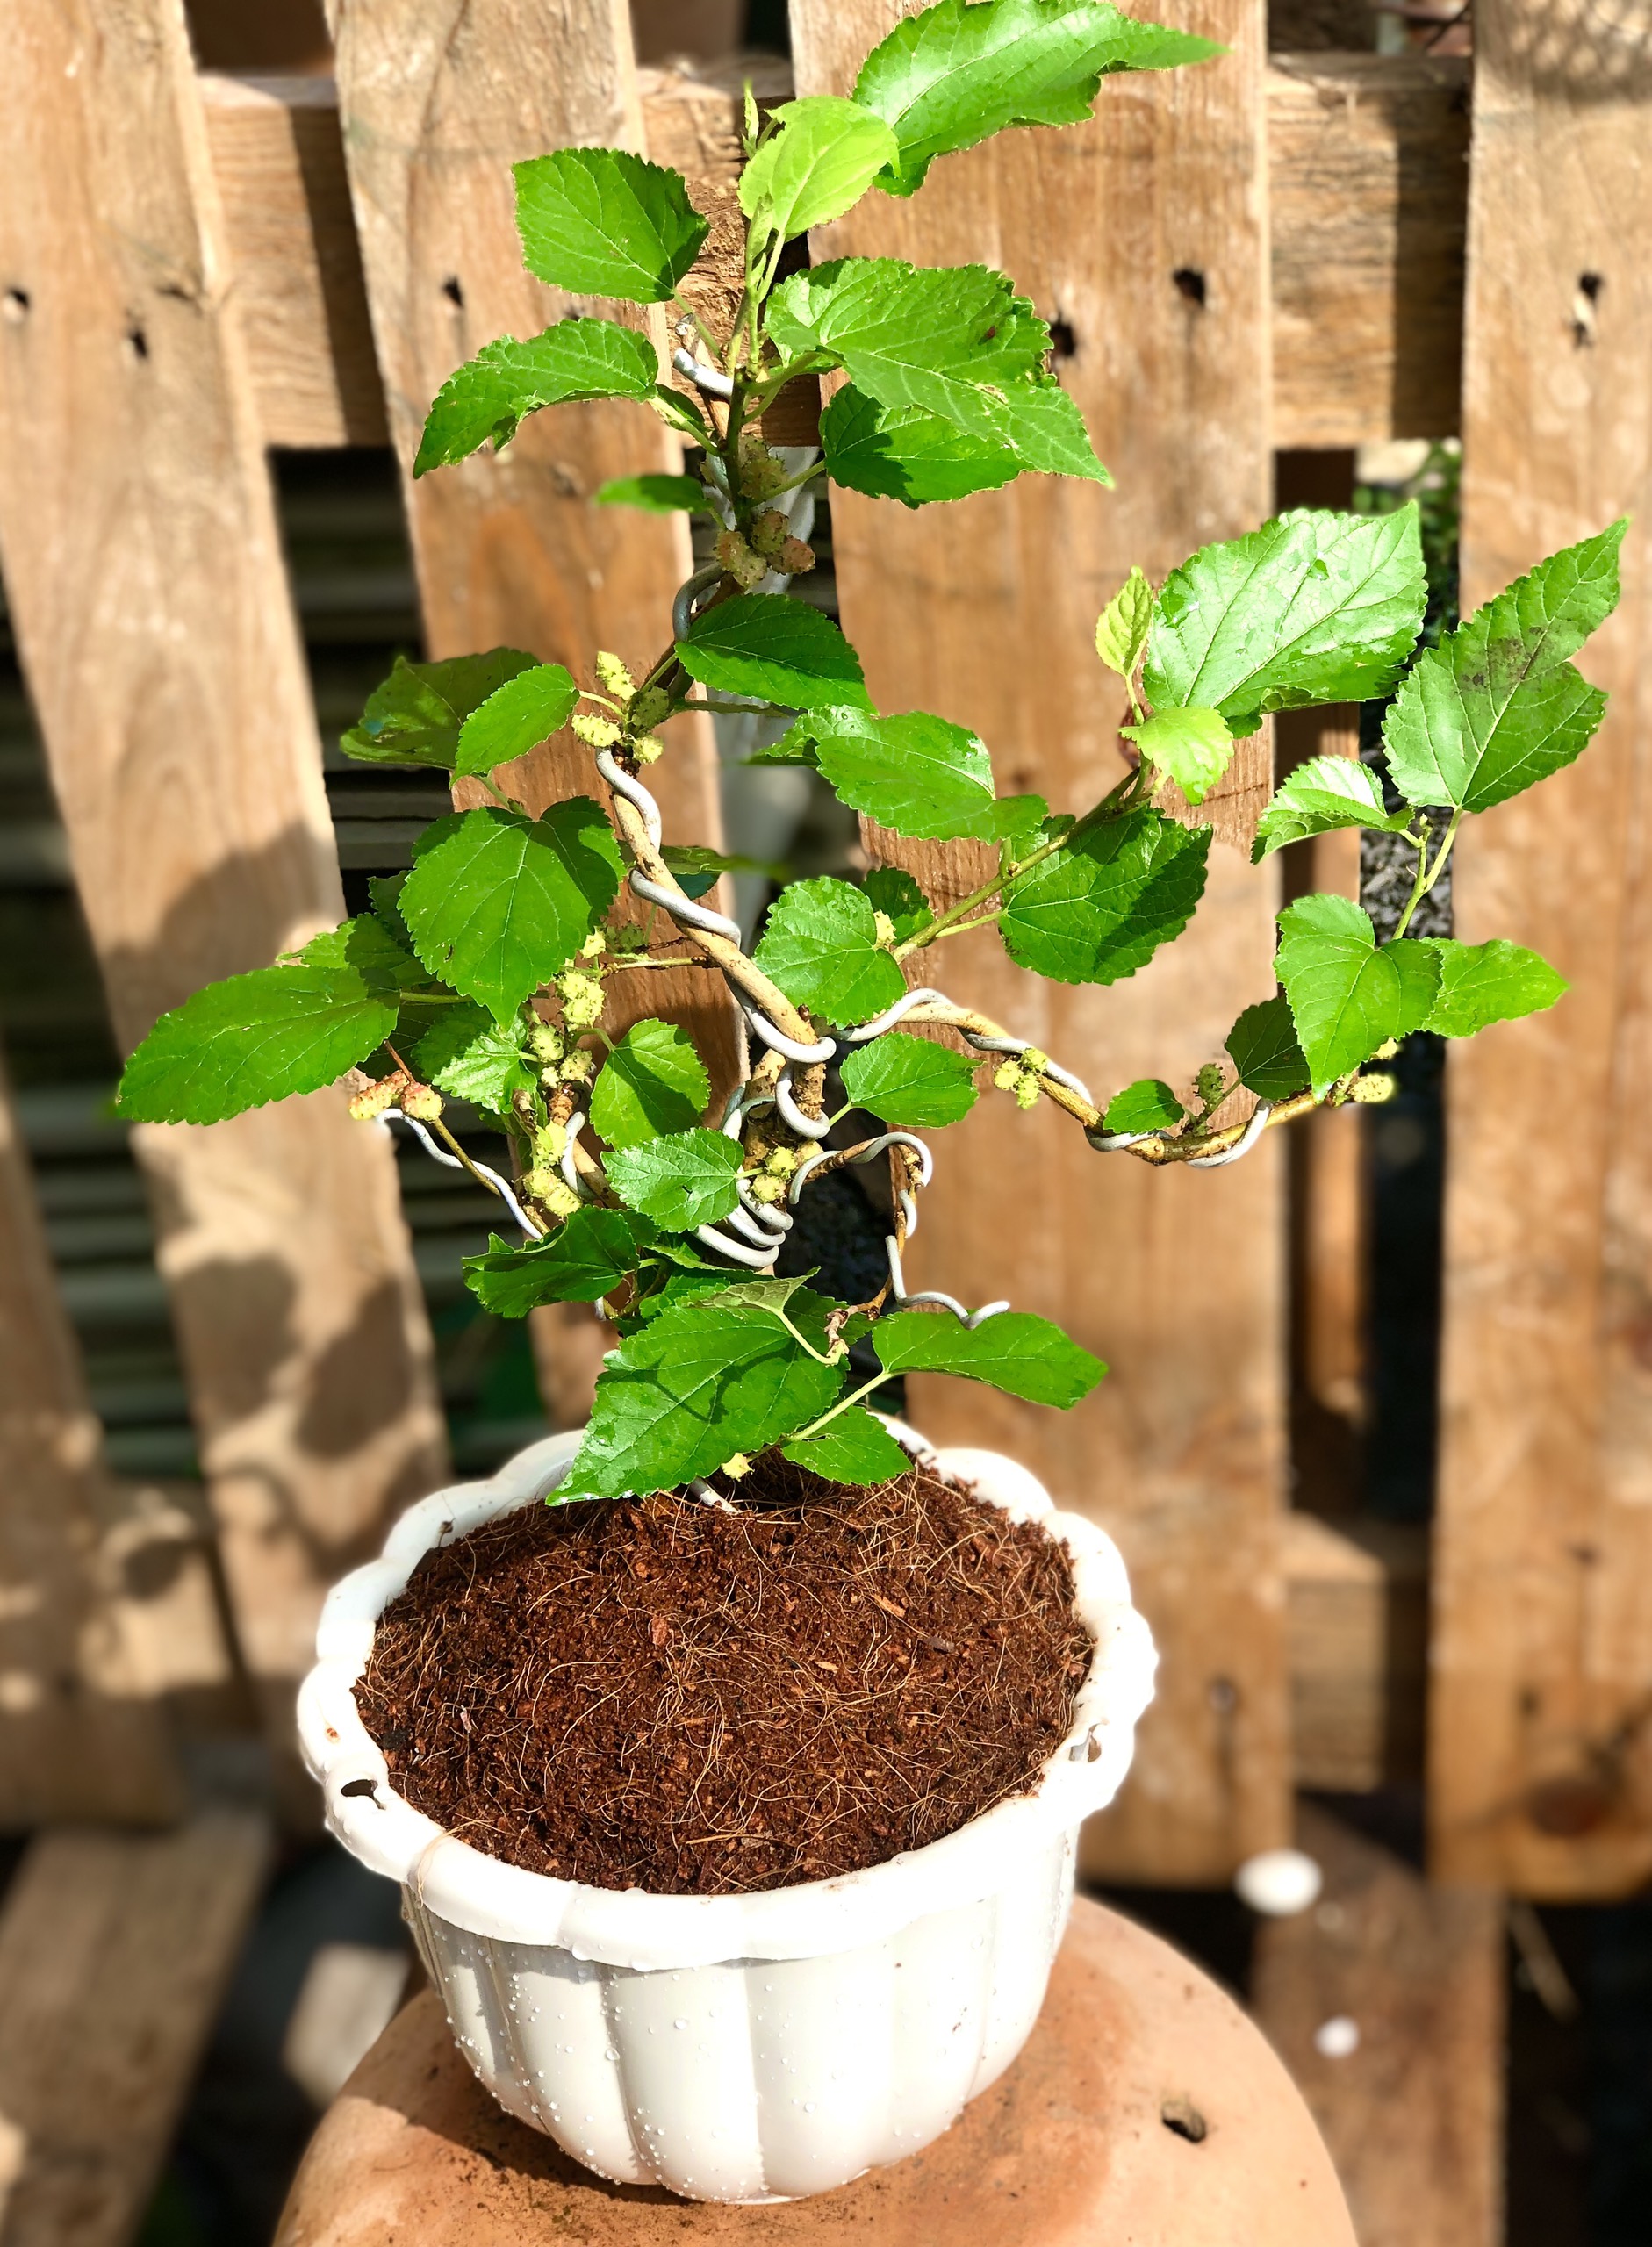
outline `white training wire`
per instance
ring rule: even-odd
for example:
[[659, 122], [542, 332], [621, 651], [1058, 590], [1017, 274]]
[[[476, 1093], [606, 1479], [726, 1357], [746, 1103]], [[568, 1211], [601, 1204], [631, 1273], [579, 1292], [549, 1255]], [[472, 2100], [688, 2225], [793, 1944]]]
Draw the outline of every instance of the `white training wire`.
[[406, 1125], [415, 1135], [426, 1152], [439, 1164], [458, 1170], [469, 1169], [489, 1184], [502, 1199], [522, 1232], [532, 1240], [544, 1238], [542, 1231], [526, 1213], [509, 1183], [499, 1173], [482, 1162], [466, 1163], [439, 1145], [420, 1121], [408, 1115], [399, 1107], [391, 1106], [383, 1110], [378, 1119], [387, 1127], [392, 1119]]

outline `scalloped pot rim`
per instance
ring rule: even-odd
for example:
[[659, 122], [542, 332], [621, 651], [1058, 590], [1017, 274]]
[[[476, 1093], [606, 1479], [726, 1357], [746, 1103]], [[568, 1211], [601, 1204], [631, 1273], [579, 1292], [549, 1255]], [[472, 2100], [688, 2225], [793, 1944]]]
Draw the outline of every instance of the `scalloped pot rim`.
[[986, 1450], [932, 1447], [901, 1422], [888, 1421], [892, 1432], [915, 1456], [1018, 1519], [1038, 1519], [1067, 1544], [1074, 1568], [1077, 1610], [1096, 1648], [1067, 1738], [1046, 1762], [1034, 1791], [1001, 1803], [950, 1835], [857, 1873], [751, 1894], [699, 1897], [600, 1889], [515, 1868], [451, 1836], [394, 1792], [383, 1754], [361, 1722], [351, 1690], [368, 1662], [378, 1615], [405, 1588], [420, 1559], [498, 1515], [543, 1498], [568, 1470], [583, 1432], [559, 1433], [518, 1454], [489, 1481], [456, 1485], [414, 1504], [394, 1526], [381, 1558], [347, 1576], [327, 1597], [317, 1634], [318, 1662], [300, 1688], [298, 1727], [306, 1764], [324, 1790], [329, 1829], [365, 1865], [409, 1887], [431, 1913], [478, 1936], [563, 1948], [579, 1959], [646, 1971], [738, 1960], [814, 1957], [885, 1940], [923, 1915], [976, 1902], [999, 1890], [1028, 1854], [1110, 1803], [1130, 1766], [1135, 1723], [1151, 1698], [1156, 1655], [1146, 1624], [1132, 1606], [1124, 1562], [1110, 1537], [1083, 1517], [1057, 1510], [1041, 1483], [1018, 1463]]

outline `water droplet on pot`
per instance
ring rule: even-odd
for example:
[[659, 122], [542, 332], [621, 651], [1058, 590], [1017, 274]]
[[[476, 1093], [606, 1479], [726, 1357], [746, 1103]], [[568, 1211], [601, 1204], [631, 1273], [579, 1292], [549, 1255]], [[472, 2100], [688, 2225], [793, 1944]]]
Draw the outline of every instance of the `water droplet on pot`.
[[688, 2020], [685, 2017], [677, 2017], [673, 2021], [673, 2028], [678, 2030], [683, 2030], [687, 2028], [689, 2025]]

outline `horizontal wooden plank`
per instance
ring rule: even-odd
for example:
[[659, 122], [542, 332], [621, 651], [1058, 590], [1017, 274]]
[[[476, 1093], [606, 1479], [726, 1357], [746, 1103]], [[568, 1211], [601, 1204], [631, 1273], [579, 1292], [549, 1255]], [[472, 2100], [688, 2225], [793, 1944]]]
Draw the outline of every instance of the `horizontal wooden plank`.
[[1282, 1558], [1287, 1586], [1287, 1661], [1289, 1681], [1294, 1779], [1298, 1787], [1356, 1792], [1421, 1776], [1427, 1637], [1427, 1530], [1419, 1526], [1367, 1520], [1329, 1523], [1304, 1512], [1288, 1515]]
[[245, 1812], [213, 1811], [175, 1833], [148, 1838], [69, 1828], [46, 1834], [32, 1844], [7, 1893], [0, 1928], [0, 2234], [8, 2247], [125, 2247], [143, 2212], [262, 1885], [269, 1849], [264, 1821]]
[[1467, 62], [1464, 59], [1318, 53], [1271, 57], [1268, 106], [1275, 369], [1275, 443], [1281, 449], [1335, 449], [1390, 437], [1440, 437], [1458, 432], [1468, 175]]
[[[1458, 60], [1319, 54], [1272, 57], [1267, 77], [1274, 310], [1274, 440], [1278, 448], [1322, 448], [1456, 432], [1467, 175], [1466, 65]], [[366, 310], [331, 80], [212, 77], [202, 83], [236, 295], [269, 442], [305, 448], [384, 442], [384, 411]], [[640, 80], [647, 143], [664, 160], [726, 189], [734, 94], [723, 75], [648, 70]], [[778, 438], [800, 442], [808, 433], [794, 407]]]

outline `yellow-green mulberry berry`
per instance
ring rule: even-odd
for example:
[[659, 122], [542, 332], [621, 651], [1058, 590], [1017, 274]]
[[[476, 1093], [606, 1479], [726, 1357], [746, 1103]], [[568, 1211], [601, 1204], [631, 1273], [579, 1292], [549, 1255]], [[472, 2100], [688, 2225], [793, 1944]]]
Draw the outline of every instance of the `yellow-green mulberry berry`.
[[621, 739], [621, 729], [608, 717], [579, 712], [571, 720], [572, 729], [578, 738], [590, 746], [599, 749], [615, 746]]
[[568, 1028], [577, 1030], [590, 1029], [600, 1020], [603, 1009], [602, 984], [598, 978], [571, 969], [556, 979], [556, 986], [562, 999], [565, 1023]]
[[404, 1114], [421, 1121], [435, 1121], [442, 1116], [443, 1106], [442, 1097], [433, 1088], [426, 1085], [413, 1085], [403, 1093], [400, 1102]]
[[607, 692], [619, 699], [628, 700], [635, 692], [634, 681], [625, 664], [615, 654], [601, 650], [595, 657], [595, 668], [600, 683]]
[[579, 1207], [579, 1199], [557, 1171], [536, 1168], [528, 1173], [525, 1182], [531, 1198], [548, 1212], [558, 1217], [565, 1217]]

